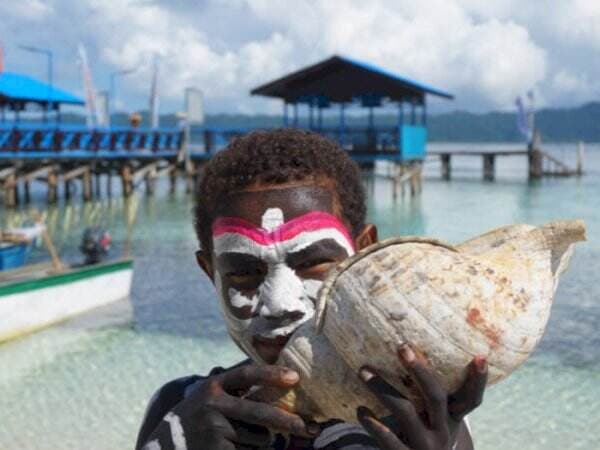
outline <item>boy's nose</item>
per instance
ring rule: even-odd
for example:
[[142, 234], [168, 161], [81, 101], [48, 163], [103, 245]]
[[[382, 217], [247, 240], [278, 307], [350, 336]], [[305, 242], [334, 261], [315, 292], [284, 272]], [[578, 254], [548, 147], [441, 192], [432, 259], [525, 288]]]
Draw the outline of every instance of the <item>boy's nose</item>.
[[305, 296], [304, 288], [302, 282], [292, 269], [283, 264], [278, 264], [270, 267], [259, 294], [259, 315], [264, 318], [270, 321], [278, 321], [288, 323], [301, 319], [308, 313], [307, 306], [303, 300]]
[[283, 311], [277, 315], [272, 315], [266, 314], [262, 316], [269, 321], [276, 321], [280, 322], [284, 325], [287, 324], [292, 323], [301, 319], [306, 315], [304, 311], [297, 310], [295, 311]]

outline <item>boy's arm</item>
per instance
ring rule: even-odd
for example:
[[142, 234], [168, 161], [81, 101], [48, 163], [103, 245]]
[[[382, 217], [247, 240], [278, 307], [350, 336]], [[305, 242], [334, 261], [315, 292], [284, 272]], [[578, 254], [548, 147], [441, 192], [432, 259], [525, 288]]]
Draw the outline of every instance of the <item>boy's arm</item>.
[[[288, 388], [300, 381], [298, 375], [283, 367], [246, 365], [204, 379], [197, 389], [193, 389], [177, 403], [177, 394], [166, 401], [164, 392], [151, 406], [137, 442], [136, 449], [154, 450], [169, 448], [186, 448], [190, 450], [197, 448], [224, 449], [234, 449], [236, 444], [251, 445], [266, 445], [270, 439], [268, 430], [275, 430], [300, 436], [309, 437], [313, 435], [299, 416], [291, 414], [273, 406], [244, 399], [239, 396], [252, 386], [274, 386]], [[256, 425], [250, 433], [247, 426], [237, 427], [239, 423]], [[184, 444], [177, 447], [176, 442]]]

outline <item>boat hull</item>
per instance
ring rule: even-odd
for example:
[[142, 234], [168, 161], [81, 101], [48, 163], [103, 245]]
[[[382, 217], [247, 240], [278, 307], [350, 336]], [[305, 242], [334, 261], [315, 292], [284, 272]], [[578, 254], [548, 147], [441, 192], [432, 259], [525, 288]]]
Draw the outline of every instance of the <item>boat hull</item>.
[[0, 342], [6, 341], [68, 319], [95, 308], [124, 299], [130, 295], [133, 271], [133, 260], [119, 261], [71, 269], [66, 272], [44, 276], [40, 278], [14, 282], [0, 285]]

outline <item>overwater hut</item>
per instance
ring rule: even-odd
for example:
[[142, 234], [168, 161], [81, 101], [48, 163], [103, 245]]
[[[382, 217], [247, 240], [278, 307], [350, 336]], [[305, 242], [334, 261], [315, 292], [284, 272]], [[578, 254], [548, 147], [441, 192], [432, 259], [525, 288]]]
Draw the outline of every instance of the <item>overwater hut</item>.
[[[370, 163], [381, 158], [398, 162], [421, 161], [425, 158], [427, 135], [427, 105], [426, 98], [428, 94], [448, 99], [454, 98], [450, 93], [387, 71], [369, 64], [341, 56], [333, 56], [325, 60], [299, 70], [267, 83], [252, 90], [251, 94], [283, 99], [283, 125], [312, 129], [338, 141], [343, 148], [351, 152], [353, 158], [359, 162]], [[393, 126], [375, 123], [374, 109], [395, 106], [397, 121]], [[349, 125], [346, 110], [357, 105], [368, 110], [367, 125]], [[323, 111], [336, 106], [339, 110], [337, 124], [323, 123]]]
[[7, 119], [7, 112], [13, 112], [15, 116], [10, 118], [11, 122], [19, 122], [20, 112], [25, 111], [28, 104], [34, 104], [39, 106], [43, 112], [43, 120], [45, 121], [47, 117], [47, 112], [54, 111], [56, 114], [56, 119], [60, 120], [60, 104], [83, 105], [84, 101], [80, 98], [70, 93], [25, 75], [4, 72], [0, 74], [0, 121], [5, 122]]

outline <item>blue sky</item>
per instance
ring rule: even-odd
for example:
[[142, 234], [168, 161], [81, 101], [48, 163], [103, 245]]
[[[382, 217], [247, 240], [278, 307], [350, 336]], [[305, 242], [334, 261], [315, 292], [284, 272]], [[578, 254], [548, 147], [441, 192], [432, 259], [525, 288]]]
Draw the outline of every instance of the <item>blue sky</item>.
[[19, 49], [18, 44], [34, 45], [54, 50], [56, 85], [82, 94], [82, 84], [77, 61], [77, 45], [82, 42], [87, 49], [96, 89], [108, 89], [110, 72], [135, 67], [137, 72], [117, 80], [117, 96], [120, 109], [130, 111], [147, 109], [153, 54], [160, 54], [161, 68], [160, 81], [161, 113], [182, 110], [184, 87], [196, 87], [204, 91], [206, 112], [280, 113], [279, 102], [249, 97], [250, 89], [274, 78], [337, 53], [360, 59], [452, 92], [457, 96], [453, 103], [440, 100], [431, 103], [431, 110], [464, 109], [478, 111], [513, 108], [515, 96], [534, 89], [538, 106], [571, 106], [600, 98], [600, 1], [594, 0], [420, 0], [324, 1], [302, 0], [281, 1], [275, 0], [134, 0], [130, 1], [88, 0], [21, 0], [0, 2], [0, 41], [4, 48], [5, 70], [24, 73], [46, 79], [45, 58]]

